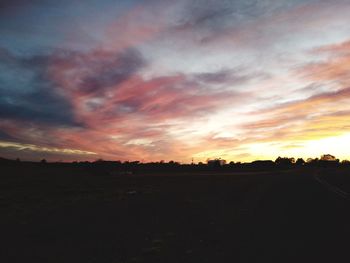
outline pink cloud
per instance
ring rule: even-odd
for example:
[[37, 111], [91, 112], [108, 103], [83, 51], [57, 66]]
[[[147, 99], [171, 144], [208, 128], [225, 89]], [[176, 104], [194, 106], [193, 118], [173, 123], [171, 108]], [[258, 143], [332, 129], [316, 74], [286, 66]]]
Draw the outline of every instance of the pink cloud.
[[[139, 53], [131, 49], [118, 51], [98, 49], [92, 51], [82, 52], [72, 52], [58, 51], [51, 56], [49, 60], [48, 74], [54, 84], [53, 88], [72, 104], [74, 117], [81, 126], [73, 127], [58, 126], [53, 127], [49, 124], [11, 121], [2, 124], [1, 129], [7, 132], [19, 141], [23, 143], [35, 144], [39, 147], [52, 147], [59, 149], [65, 149], [68, 144], [70, 148], [82, 151], [96, 152], [97, 155], [85, 157], [90, 158], [154, 160], [165, 159], [164, 156], [169, 156], [169, 159], [181, 160], [190, 156], [197, 147], [189, 145], [189, 141], [184, 141], [176, 137], [176, 129], [199, 119], [205, 119], [211, 114], [229, 107], [247, 98], [247, 94], [210, 88], [203, 80], [198, 81], [193, 76], [180, 73], [172, 76], [164, 76], [151, 79], [144, 79], [137, 71], [144, 66], [145, 61]], [[67, 156], [65, 158], [77, 158]]]

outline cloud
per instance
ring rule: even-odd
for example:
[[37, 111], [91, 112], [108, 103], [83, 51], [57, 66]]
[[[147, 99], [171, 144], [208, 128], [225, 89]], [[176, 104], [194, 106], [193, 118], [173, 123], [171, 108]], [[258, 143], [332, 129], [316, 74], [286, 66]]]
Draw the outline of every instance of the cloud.
[[96, 96], [101, 95], [109, 88], [114, 88], [119, 84], [138, 72], [146, 63], [141, 54], [136, 49], [128, 49], [121, 51], [109, 51], [101, 49], [97, 49], [89, 52], [77, 52], [67, 51], [55, 52], [52, 57], [50, 67], [49, 69], [55, 79], [64, 89], [74, 93], [80, 93], [85, 94], [92, 93], [96, 95]]
[[200, 74], [177, 74], [146, 79], [139, 73], [147, 64], [139, 52], [133, 48], [115, 52], [99, 49], [83, 53], [59, 52], [53, 55], [49, 69], [50, 75], [65, 94], [70, 98], [75, 109], [75, 113], [79, 120], [95, 127], [94, 123], [107, 122], [111, 120], [121, 122], [126, 118], [142, 118], [154, 122], [172, 119], [192, 118], [203, 116], [234, 102], [238, 96], [237, 92], [225, 90], [211, 89], [207, 84], [225, 84], [245, 81], [247, 76], [242, 76], [236, 71], [223, 70]]
[[[257, 119], [253, 122], [244, 124], [240, 127], [245, 131], [245, 135], [252, 141], [277, 141], [281, 142], [286, 140], [295, 141], [301, 140], [304, 141], [343, 134], [349, 130], [350, 126], [345, 124], [348, 122], [346, 120], [349, 116], [350, 88], [346, 88], [341, 90], [333, 92], [326, 92], [309, 97], [305, 99], [282, 104], [274, 107], [267, 108], [258, 112], [252, 112], [251, 115]], [[344, 110], [339, 111], [339, 107]], [[257, 136], [252, 135], [257, 134]]]
[[[78, 150], [97, 152], [99, 157], [124, 159], [128, 158], [157, 160], [168, 155], [174, 159], [190, 153], [189, 141], [178, 138], [178, 131], [192, 121], [203, 121], [216, 111], [220, 111], [236, 103], [240, 103], [248, 97], [239, 92], [211, 88], [207, 85], [236, 81], [241, 81], [239, 74], [235, 71], [222, 71], [199, 74], [180, 74], [144, 79], [139, 73], [146, 63], [138, 51], [132, 49], [114, 52], [98, 49], [87, 52], [67, 51], [55, 51], [47, 55], [18, 58], [7, 53], [7, 68], [24, 70], [29, 68], [28, 75], [23, 79], [23, 83], [31, 83], [29, 91], [19, 88], [16, 92], [4, 89], [23, 109], [16, 108], [12, 104], [13, 116], [9, 111], [4, 114], [9, 122], [3, 123], [1, 129], [12, 133], [18, 142], [34, 145], [39, 148], [48, 147], [60, 149], [68, 145]], [[81, 124], [69, 126], [62, 108], [71, 110], [70, 116], [74, 116], [73, 122]], [[32, 122], [30, 126], [20, 124], [24, 119]], [[43, 99], [47, 104], [46, 108], [42, 107]], [[60, 102], [57, 98], [65, 98]], [[39, 77], [45, 77], [41, 82]], [[2, 103], [3, 107], [9, 104]]]
[[242, 74], [244, 73], [239, 71], [241, 70], [234, 70], [225, 69], [214, 72], [209, 72], [193, 74], [193, 78], [195, 81], [202, 82], [205, 84], [225, 84], [223, 85], [232, 84], [238, 84], [243, 83], [250, 80], [255, 77], [257, 77], [257, 75], [251, 76], [253, 75]]
[[13, 137], [4, 131], [1, 131], [0, 129], [0, 140], [8, 141], [13, 140]]
[[[255, 142], [299, 144], [299, 140], [309, 139], [336, 134], [348, 129], [347, 121], [349, 109], [349, 42], [339, 43], [344, 37], [348, 6], [337, 0], [331, 3], [322, 0], [308, 1], [251, 0], [245, 1], [163, 1], [139, 2], [101, 3], [91, 0], [91, 6], [62, 1], [51, 8], [46, 1], [4, 3], [5, 22], [0, 30], [5, 35], [0, 44], [9, 48], [0, 50], [0, 139], [36, 147], [37, 151], [26, 149], [23, 153], [35, 156], [44, 149], [72, 149], [98, 153], [92, 158], [157, 160], [168, 158], [189, 161], [193, 155], [206, 159], [205, 155], [239, 156], [253, 158], [248, 145]], [[107, 10], [103, 17], [95, 17], [90, 13], [95, 10]], [[84, 35], [96, 40], [90, 43]], [[13, 12], [15, 19], [8, 20]], [[11, 152], [17, 151], [12, 144]], [[304, 52], [312, 48], [313, 52]], [[63, 157], [69, 159], [69, 153]], [[49, 21], [47, 25], [41, 21]]]
[[[345, 42], [318, 47], [311, 50], [312, 54], [320, 56], [327, 55], [327, 60], [323, 59], [319, 62], [306, 63], [301, 67], [297, 68], [297, 77], [306, 82], [312, 81], [312, 84], [298, 90], [304, 94], [309, 91], [312, 95], [308, 97], [290, 101], [286, 103], [282, 103], [251, 112], [249, 115], [254, 118], [254, 121], [242, 124], [241, 126], [247, 137], [251, 137], [251, 140], [264, 141], [268, 142], [275, 141], [281, 142], [285, 140], [294, 141], [299, 141], [315, 140], [321, 138], [341, 135], [349, 131], [350, 126], [346, 124], [349, 117], [350, 94], [349, 81], [350, 76], [348, 71], [350, 59], [350, 51], [349, 40]], [[253, 136], [256, 132], [260, 136]]]
[[[0, 2], [0, 13], [4, 13], [7, 12], [12, 9], [22, 7], [29, 3], [28, 2], [23, 0], [4, 0]], [[37, 0], [36, 2], [38, 2]]]
[[160, 5], [154, 5], [136, 4], [135, 6], [116, 19], [109, 25], [105, 31], [105, 36], [102, 42], [103, 44], [103, 49], [118, 51], [136, 47], [159, 36], [162, 32], [166, 30], [169, 24], [169, 14], [166, 12], [169, 10], [169, 6]]
[[331, 45], [324, 46], [316, 48], [312, 51], [316, 54], [324, 53], [328, 53], [331, 55], [341, 56], [345, 55], [349, 56], [350, 54], [350, 40], [344, 42]]
[[320, 62], [316, 62], [307, 64], [302, 67], [299, 72], [300, 75], [305, 78], [311, 79], [320, 83], [324, 82], [326, 83], [335, 84], [336, 88], [340, 88], [347, 87], [350, 79], [350, 74], [349, 70], [350, 64], [350, 41], [346, 41], [341, 43], [319, 47], [312, 50], [311, 53], [318, 55], [328, 55], [327, 59]]
[[[187, 46], [191, 42], [198, 47], [225, 48], [225, 52], [233, 48], [252, 52], [259, 51], [260, 47], [264, 47], [265, 51], [275, 49], [284, 52], [288, 52], [310, 46], [321, 39], [324, 41], [324, 30], [333, 30], [336, 26], [343, 35], [349, 34], [346, 28], [346, 17], [349, 7], [342, 0], [338, 0], [331, 3], [320, 0], [273, 1], [269, 0], [263, 1], [217, 1], [206, 1], [205, 6], [199, 1], [190, 1], [192, 8], [188, 8], [189, 12], [184, 12], [185, 16], [183, 26], [180, 26], [179, 34], [185, 36]], [[306, 36], [313, 36], [311, 39]]]
[[0, 141], [0, 153], [10, 158], [14, 159], [18, 157], [22, 158], [25, 160], [31, 160], [38, 161], [44, 158], [53, 161], [66, 160], [67, 156], [71, 158], [72, 156], [76, 159], [73, 160], [84, 160], [88, 159], [93, 160], [97, 153], [92, 152], [84, 151], [73, 149], [61, 148], [63, 149], [48, 147], [40, 147], [35, 145], [29, 144], [25, 144], [10, 142], [4, 142]]
[[[213, 0], [199, 1], [193, 0], [191, 1], [187, 1], [184, 5], [184, 10], [183, 15], [180, 20], [183, 24], [194, 28], [203, 27], [210, 27], [214, 29], [233, 27], [239, 25], [244, 22], [249, 22], [264, 17], [268, 17], [281, 10], [287, 10], [292, 7], [293, 7], [306, 2], [303, 0], [286, 1], [272, 0], [251, 0], [241, 1]], [[315, 1], [305, 1], [309, 3]]]
[[14, 55], [6, 50], [0, 50], [0, 119], [13, 119], [25, 121], [30, 121], [73, 126], [78, 124], [75, 120], [70, 102], [59, 93], [56, 86], [48, 77], [46, 73], [47, 61], [47, 56], [40, 56], [22, 57], [18, 55]]
[[142, 78], [136, 77], [129, 82], [125, 82], [116, 89], [105, 109], [106, 111], [102, 110], [104, 116], [119, 116], [124, 114], [130, 117], [135, 114], [153, 122], [159, 122], [174, 119], [182, 119], [182, 120], [206, 116], [214, 111], [224, 108], [238, 100], [240, 94], [236, 92], [231, 91], [213, 90], [209, 90], [198, 83], [190, 81], [188, 76], [180, 74], [174, 76], [160, 77], [149, 80], [143, 80]]

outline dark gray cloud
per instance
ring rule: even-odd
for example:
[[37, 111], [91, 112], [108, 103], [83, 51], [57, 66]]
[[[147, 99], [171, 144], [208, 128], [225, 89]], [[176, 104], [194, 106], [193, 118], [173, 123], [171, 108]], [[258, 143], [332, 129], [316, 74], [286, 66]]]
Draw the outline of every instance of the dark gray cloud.
[[321, 0], [246, 0], [193, 0], [191, 1], [186, 1], [185, 10], [181, 19], [182, 21], [195, 26], [210, 25], [234, 25], [242, 21], [246, 21], [251, 19], [255, 20], [256, 18], [268, 16], [276, 12], [290, 8], [300, 4], [310, 3], [319, 1]]
[[60, 52], [55, 55], [55, 60], [57, 64], [63, 64], [68, 65], [68, 69], [60, 72], [63, 79], [67, 78], [71, 75], [77, 76], [76, 81], [71, 83], [72, 88], [77, 89], [85, 93], [92, 93], [98, 95], [103, 95], [106, 90], [111, 87], [114, 87], [124, 81], [137, 72], [147, 64], [139, 51], [135, 49], [128, 49], [121, 52], [114, 52], [103, 50], [99, 50], [87, 53], [73, 52]]
[[9, 141], [13, 140], [13, 137], [6, 132], [5, 132], [1, 130], [0, 131], [0, 140]]
[[193, 29], [195, 32], [195, 39], [197, 43], [204, 44], [209, 43], [216, 40], [224, 35], [229, 34], [236, 30], [241, 30], [241, 27], [253, 22], [257, 21], [257, 19], [268, 18], [281, 12], [297, 6], [314, 2], [322, 2], [322, 0], [237, 0], [193, 0], [189, 1], [184, 1], [183, 10], [182, 12], [175, 21], [175, 26], [170, 30], [170, 34], [174, 34], [174, 32], [187, 32], [192, 33]]
[[253, 77], [242, 73], [241, 73], [237, 70], [232, 70], [224, 69], [219, 71], [213, 72], [208, 72], [195, 74], [193, 77], [195, 81], [201, 82], [209, 84], [226, 84], [231, 83], [229, 84], [236, 83], [241, 83], [247, 81]]
[[[73, 106], [71, 102], [73, 98], [64, 97], [62, 94], [68, 90], [73, 92], [78, 91], [89, 95], [96, 98], [103, 98], [106, 92], [110, 88], [114, 88], [144, 67], [146, 63], [139, 51], [133, 49], [129, 49], [119, 52], [115, 52], [103, 50], [96, 50], [88, 52], [81, 52], [65, 50], [57, 50], [45, 51], [46, 53], [35, 55], [15, 55], [5, 49], [0, 49], [0, 118], [38, 122], [71, 126], [82, 125], [75, 120], [74, 115]], [[63, 84], [49, 76], [49, 72], [56, 72], [59, 80], [64, 80]]]
[[44, 55], [30, 56], [25, 57], [12, 54], [5, 50], [0, 50], [0, 118], [3, 119], [29, 121], [74, 126], [78, 125], [74, 118], [74, 114], [72, 106], [69, 101], [60, 95], [54, 83], [47, 77], [48, 56]]
[[[11, 9], [23, 7], [23, 6], [28, 5], [28, 2], [30, 1], [20, 0], [1, 0], [0, 3], [0, 13], [5, 12], [7, 12], [11, 10]], [[37, 0], [35, 1], [36, 0], [30, 2], [36, 3], [41, 2]]]
[[82, 80], [80, 87], [88, 91], [94, 92], [96, 91], [99, 93], [104, 91], [109, 87], [115, 86], [119, 84], [127, 79], [134, 74], [146, 64], [143, 58], [139, 52], [133, 49], [129, 49], [125, 51], [117, 54], [109, 53], [102, 54], [102, 58], [100, 58], [84, 65], [89, 69], [89, 72]]
[[74, 119], [70, 103], [51, 90], [39, 89], [26, 94], [22, 94], [0, 91], [0, 119], [12, 119], [39, 122], [58, 124], [72, 126], [79, 125]]

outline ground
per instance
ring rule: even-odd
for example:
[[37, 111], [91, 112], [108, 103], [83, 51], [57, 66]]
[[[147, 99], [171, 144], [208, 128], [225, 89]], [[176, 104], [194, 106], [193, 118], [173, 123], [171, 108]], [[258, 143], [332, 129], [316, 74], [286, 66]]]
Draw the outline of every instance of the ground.
[[215, 262], [350, 262], [350, 252], [348, 248], [350, 232], [350, 218], [349, 201], [328, 189], [314, 178], [315, 174], [325, 180], [340, 187], [348, 185], [347, 171], [340, 171], [333, 169], [305, 169], [254, 173], [165, 175], [151, 176], [96, 176], [68, 170], [22, 169], [11, 167], [3, 170], [0, 179], [0, 238], [1, 244], [0, 262], [60, 262], [64, 263], [79, 262]]

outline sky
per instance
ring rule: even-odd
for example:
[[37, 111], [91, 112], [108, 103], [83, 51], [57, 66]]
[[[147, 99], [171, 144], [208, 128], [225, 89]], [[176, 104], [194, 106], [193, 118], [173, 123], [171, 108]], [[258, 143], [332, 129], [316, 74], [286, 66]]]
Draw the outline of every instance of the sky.
[[279, 156], [313, 158], [326, 154], [332, 154], [341, 159], [350, 159], [350, 2], [346, 0], [183, 0], [174, 1], [162, 0], [133, 1], [91, 0], [82, 1], [72, 0], [6, 0], [0, 3], [0, 156], [26, 160], [75, 161], [103, 159], [110, 160], [168, 161], [173, 160], [185, 163], [204, 161], [210, 158], [221, 158], [231, 161], [273, 160]]

